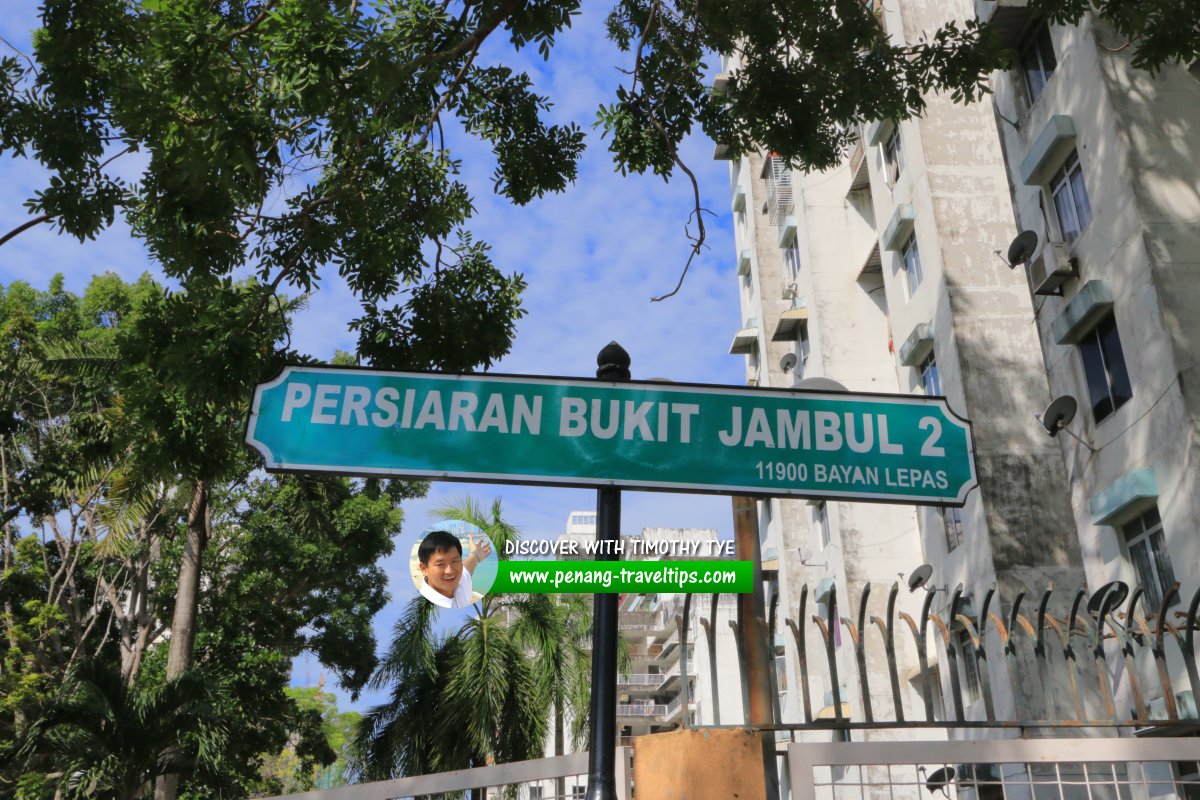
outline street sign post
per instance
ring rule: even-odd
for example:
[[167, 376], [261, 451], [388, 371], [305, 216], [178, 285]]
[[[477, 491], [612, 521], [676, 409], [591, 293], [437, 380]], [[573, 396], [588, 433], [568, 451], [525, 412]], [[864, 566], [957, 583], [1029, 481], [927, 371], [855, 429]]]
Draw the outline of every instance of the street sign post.
[[748, 389], [719, 386], [514, 376], [387, 372], [347, 368], [289, 366], [274, 380], [256, 388], [246, 440], [263, 455], [269, 470], [400, 476], [432, 479], [819, 498], [959, 506], [977, 481], [969, 422], [950, 412], [944, 397]]

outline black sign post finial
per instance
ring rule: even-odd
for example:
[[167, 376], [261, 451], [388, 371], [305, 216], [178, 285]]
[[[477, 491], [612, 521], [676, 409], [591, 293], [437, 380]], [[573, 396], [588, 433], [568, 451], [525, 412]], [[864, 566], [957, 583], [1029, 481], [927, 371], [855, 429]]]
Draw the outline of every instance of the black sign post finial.
[[631, 359], [627, 351], [616, 341], [612, 341], [601, 350], [597, 357], [597, 365], [596, 378], [617, 381], [627, 381], [631, 379], [630, 367]]

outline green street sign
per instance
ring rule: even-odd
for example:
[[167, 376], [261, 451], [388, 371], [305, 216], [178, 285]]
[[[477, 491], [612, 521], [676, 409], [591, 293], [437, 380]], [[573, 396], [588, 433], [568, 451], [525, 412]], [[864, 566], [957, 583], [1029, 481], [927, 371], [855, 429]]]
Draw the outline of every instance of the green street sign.
[[388, 372], [347, 368], [292, 366], [256, 389], [246, 437], [273, 471], [312, 471], [450, 480], [573, 486], [613, 486], [638, 489], [959, 505], [977, 481], [969, 422], [953, 414], [942, 397], [813, 392], [645, 382], [616, 383], [582, 379]]

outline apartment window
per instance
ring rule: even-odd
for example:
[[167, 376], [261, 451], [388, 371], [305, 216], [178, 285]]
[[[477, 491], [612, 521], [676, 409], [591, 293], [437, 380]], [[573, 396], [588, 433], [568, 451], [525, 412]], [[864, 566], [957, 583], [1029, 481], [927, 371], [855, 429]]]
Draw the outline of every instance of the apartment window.
[[899, 127], [895, 126], [883, 146], [883, 153], [886, 179], [889, 186], [895, 185], [903, 168], [903, 156], [901, 146]]
[[831, 542], [831, 532], [826, 503], [822, 502], [816, 504], [814, 508], [816, 522], [818, 527], [821, 549], [823, 550], [829, 546]]
[[930, 683], [930, 694], [934, 720], [940, 721], [945, 718], [945, 704], [943, 691], [939, 668], [935, 664], [929, 668], [928, 674]]
[[795, 378], [802, 378], [805, 368], [811, 349], [807, 323], [802, 323], [798, 326], [797, 333], [797, 345], [798, 366], [795, 371], [796, 373]]
[[921, 372], [921, 383], [925, 395], [930, 396], [939, 396], [942, 394], [941, 389], [939, 371], [934, 357], [931, 353], [921, 364], [919, 368]]
[[543, 787], [537, 786], [532, 786], [528, 788], [529, 796], [528, 800], [543, 800], [544, 794]]
[[1129, 556], [1135, 570], [1139, 584], [1144, 587], [1146, 595], [1146, 605], [1153, 613], [1157, 613], [1166, 592], [1174, 582], [1175, 578], [1166, 544], [1162, 523], [1156, 506], [1123, 526], [1121, 530]]
[[909, 297], [914, 294], [923, 277], [919, 251], [915, 234], [909, 237], [902, 249], [902, 256], [901, 267], [905, 273]]
[[968, 702], [973, 702], [981, 697], [979, 668], [969, 631], [961, 625], [957, 630], [956, 635], [958, 650], [958, 658], [962, 667], [962, 688], [964, 699]]
[[1073, 152], [1051, 181], [1050, 188], [1063, 241], [1069, 243], [1073, 242], [1091, 221], [1092, 214], [1089, 200], [1077, 153]]
[[780, 695], [786, 694], [788, 690], [788, 681], [786, 665], [786, 658], [783, 646], [776, 646], [774, 659], [776, 678], [776, 684]]
[[1031, 105], [1038, 99], [1057, 65], [1047, 23], [1043, 22], [1039, 25], [1022, 47], [1019, 54], [1019, 64], [1022, 72], [1029, 101]]
[[1132, 392], [1121, 343], [1114, 316], [1110, 313], [1087, 334], [1079, 344], [1094, 420], [1100, 422], [1131, 398]]
[[943, 515], [945, 526], [947, 549], [953, 551], [964, 542], [964, 533], [962, 511], [960, 508], [947, 507], [943, 509]]
[[793, 238], [790, 244], [783, 249], [784, 260], [790, 280], [793, 282], [797, 279], [800, 268], [800, 256], [797, 238]]

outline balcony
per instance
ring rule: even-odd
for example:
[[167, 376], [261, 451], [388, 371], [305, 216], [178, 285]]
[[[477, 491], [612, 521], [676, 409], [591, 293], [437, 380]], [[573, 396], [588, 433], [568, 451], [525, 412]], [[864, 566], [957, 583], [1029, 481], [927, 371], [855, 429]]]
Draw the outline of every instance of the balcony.
[[[677, 662], [680, 654], [678, 643], [673, 634], [672, 640], [664, 644], [630, 644], [627, 651], [631, 659], [637, 661], [660, 661], [664, 663], [672, 663]], [[690, 661], [694, 656], [694, 645], [688, 644], [687, 655]]]
[[664, 631], [673, 628], [673, 621], [666, 618], [665, 613], [653, 611], [633, 611], [631, 612], [620, 612], [618, 620], [619, 628], [626, 631]]
[[638, 719], [655, 718], [660, 718], [666, 715], [668, 711], [668, 705], [647, 702], [618, 704], [616, 708], [616, 714], [618, 718], [634, 718]]
[[780, 227], [788, 217], [793, 214], [794, 205], [791, 172], [779, 156], [773, 154], [768, 157], [764, 163], [762, 174], [767, 187], [767, 202], [769, 221], [774, 227]]
[[860, 134], [850, 154], [849, 161], [851, 180], [849, 191], [855, 191], [869, 188], [869, 174], [867, 166], [867, 149], [863, 139]]
[[662, 683], [665, 676], [661, 674], [643, 673], [634, 673], [627, 675], [618, 675], [617, 684], [618, 686], [630, 688], [643, 688], [656, 689]]

